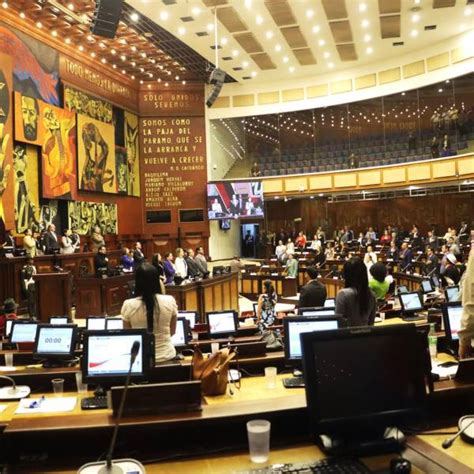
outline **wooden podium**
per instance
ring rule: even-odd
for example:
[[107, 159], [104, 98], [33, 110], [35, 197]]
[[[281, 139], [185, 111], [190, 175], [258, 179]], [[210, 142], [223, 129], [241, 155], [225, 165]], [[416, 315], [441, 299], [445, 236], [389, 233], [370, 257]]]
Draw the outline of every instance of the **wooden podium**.
[[36, 307], [38, 320], [45, 323], [49, 323], [49, 316], [69, 315], [71, 307], [71, 286], [72, 275], [68, 272], [61, 273], [41, 273], [34, 275], [36, 290]]

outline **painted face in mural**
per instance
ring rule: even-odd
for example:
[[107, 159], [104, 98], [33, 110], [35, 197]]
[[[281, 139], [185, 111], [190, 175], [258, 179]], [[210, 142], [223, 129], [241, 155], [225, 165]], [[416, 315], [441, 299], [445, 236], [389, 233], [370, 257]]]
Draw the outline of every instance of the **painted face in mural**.
[[38, 121], [38, 104], [36, 100], [32, 98], [25, 96], [21, 96], [21, 102], [22, 118], [24, 135], [27, 140], [35, 141], [37, 139]]

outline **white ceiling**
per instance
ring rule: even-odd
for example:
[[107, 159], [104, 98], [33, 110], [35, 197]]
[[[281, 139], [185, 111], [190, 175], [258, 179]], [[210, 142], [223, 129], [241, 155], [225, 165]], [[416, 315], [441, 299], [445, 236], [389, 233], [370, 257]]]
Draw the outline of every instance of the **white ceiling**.
[[[234, 23], [233, 32], [229, 31], [221, 21], [217, 20], [217, 33], [219, 45], [219, 66], [239, 82], [263, 82], [312, 76], [334, 72], [410, 53], [474, 28], [474, 5], [467, 5], [467, 0], [198, 0], [126, 0], [139, 13], [148, 17], [181, 40], [211, 62], [215, 63], [215, 51], [210, 47], [215, 44], [214, 17], [215, 3], [230, 23]], [[260, 52], [250, 53], [235, 39], [241, 35], [249, 39]], [[283, 33], [287, 27], [296, 43], [292, 48]], [[312, 56], [316, 64], [302, 65], [298, 60], [298, 54], [311, 63]], [[260, 68], [257, 59], [263, 60], [271, 69]], [[392, 37], [382, 39], [382, 31], [391, 32]], [[427, 25], [437, 25], [435, 30], [425, 31]], [[347, 60], [355, 49], [356, 59]], [[404, 42], [403, 46], [393, 46], [393, 42]], [[278, 14], [280, 27], [275, 23]], [[208, 33], [201, 37], [195, 33]], [[274, 9], [274, 16], [269, 12]]]

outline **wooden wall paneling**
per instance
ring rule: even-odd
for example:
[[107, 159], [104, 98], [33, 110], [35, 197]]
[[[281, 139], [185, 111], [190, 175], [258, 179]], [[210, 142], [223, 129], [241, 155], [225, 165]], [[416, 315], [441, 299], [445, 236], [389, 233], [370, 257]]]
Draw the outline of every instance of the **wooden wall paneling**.
[[223, 285], [218, 285], [220, 286], [214, 286], [213, 289], [213, 298], [214, 308], [218, 310], [221, 310], [228, 309], [223, 307]]
[[231, 302], [231, 281], [227, 282], [223, 285], [222, 302], [222, 304], [224, 309], [233, 309]]
[[85, 318], [91, 315], [98, 315], [102, 314], [101, 295], [101, 288], [96, 285], [87, 285], [87, 283], [76, 280], [75, 283], [75, 297], [73, 303], [76, 307], [76, 318]]

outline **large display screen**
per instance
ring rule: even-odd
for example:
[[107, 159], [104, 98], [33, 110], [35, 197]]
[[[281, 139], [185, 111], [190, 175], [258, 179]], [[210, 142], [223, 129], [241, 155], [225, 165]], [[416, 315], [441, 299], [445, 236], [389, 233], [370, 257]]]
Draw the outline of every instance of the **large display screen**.
[[263, 198], [263, 186], [261, 181], [253, 181], [251, 182], [221, 182], [208, 184], [208, 216], [210, 220], [223, 219], [231, 219], [257, 217], [263, 217], [264, 213]]

